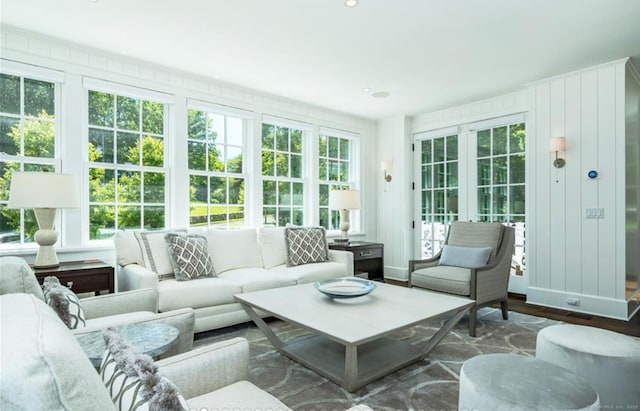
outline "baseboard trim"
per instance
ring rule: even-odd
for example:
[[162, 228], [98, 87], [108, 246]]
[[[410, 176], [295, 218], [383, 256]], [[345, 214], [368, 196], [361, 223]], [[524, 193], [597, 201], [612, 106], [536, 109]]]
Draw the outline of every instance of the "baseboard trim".
[[[626, 300], [621, 300], [596, 296], [545, 289], [534, 287], [529, 287], [527, 291], [527, 303], [537, 305], [564, 310], [594, 315], [609, 318], [627, 321], [629, 317], [628, 304]], [[568, 301], [578, 301], [578, 305], [569, 304]]]

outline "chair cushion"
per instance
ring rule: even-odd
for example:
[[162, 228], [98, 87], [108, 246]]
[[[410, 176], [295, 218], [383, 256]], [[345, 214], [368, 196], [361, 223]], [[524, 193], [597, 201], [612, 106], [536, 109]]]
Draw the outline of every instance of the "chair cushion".
[[34, 273], [24, 259], [17, 257], [8, 256], [0, 258], [0, 295], [12, 293], [23, 293], [32, 294], [44, 302], [44, 296], [41, 287], [36, 278]]
[[43, 285], [45, 301], [58, 315], [69, 329], [85, 328], [86, 326], [84, 311], [76, 294], [68, 288], [60, 284], [59, 279], [54, 276], [49, 276], [44, 279]]
[[466, 247], [447, 245], [445, 244], [442, 250], [440, 258], [438, 262], [439, 265], [453, 266], [471, 268], [478, 268], [486, 266], [488, 260], [492, 251], [491, 247]]
[[256, 229], [251, 228], [249, 229], [212, 229], [206, 230], [205, 235], [208, 242], [209, 253], [212, 259], [215, 273], [219, 275], [227, 270], [243, 268], [262, 268], [263, 265], [260, 248], [258, 242]]
[[447, 266], [437, 266], [420, 269], [415, 271], [411, 275], [411, 281], [412, 285], [436, 291], [465, 296], [470, 296], [470, 269], [461, 267]]
[[453, 221], [451, 226], [447, 244], [455, 246], [472, 247], [492, 247], [491, 257], [495, 256], [500, 245], [504, 228], [503, 224], [498, 222], [471, 222]]
[[[124, 323], [130, 323], [144, 320], [152, 318], [156, 316], [156, 314], [150, 311], [137, 311], [133, 312], [88, 319], [86, 321], [86, 328], [92, 330], [99, 329], [103, 329], [107, 327], [120, 325]], [[87, 331], [85, 330], [81, 330], [80, 333], [76, 332], [76, 336]]]
[[285, 228], [284, 234], [285, 240], [286, 262], [287, 266], [291, 267], [304, 264], [322, 262], [328, 261], [328, 245], [326, 239], [326, 232], [324, 227], [296, 227], [290, 226]]
[[207, 241], [205, 237], [200, 235], [182, 235], [174, 233], [168, 233], [165, 236], [176, 280], [181, 281], [186, 281], [202, 277], [211, 277], [215, 276], [211, 259], [208, 250]]
[[0, 321], [2, 325], [0, 359], [2, 375], [2, 392], [0, 408], [10, 410], [14, 409], [27, 410], [113, 410], [114, 406], [100, 378], [76, 338], [62, 322], [49, 306], [31, 294], [7, 294], [0, 296]]
[[199, 410], [203, 409], [210, 410], [276, 410], [281, 411], [290, 410], [287, 406], [278, 400], [278, 399], [247, 381], [243, 380], [209, 393], [188, 399], [189, 408]]

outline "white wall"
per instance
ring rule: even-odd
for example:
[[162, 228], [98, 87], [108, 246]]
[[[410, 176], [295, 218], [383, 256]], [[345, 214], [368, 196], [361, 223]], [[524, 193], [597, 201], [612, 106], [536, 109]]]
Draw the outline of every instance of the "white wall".
[[[361, 137], [360, 167], [362, 179], [360, 187], [363, 197], [361, 238], [375, 239], [377, 235], [377, 185], [378, 166], [370, 160], [376, 158], [376, 123], [370, 120], [255, 91], [176, 71], [120, 55], [116, 55], [9, 27], [2, 26], [0, 36], [0, 55], [5, 59], [50, 68], [64, 72], [65, 80], [62, 86], [62, 172], [79, 172], [83, 167], [86, 133], [83, 127], [81, 110], [85, 109], [81, 90], [82, 78], [86, 76], [170, 94], [176, 97], [172, 115], [175, 120], [170, 122], [171, 136], [183, 137], [186, 126], [180, 114], [185, 114], [187, 97], [240, 108], [254, 112], [254, 138], [259, 139], [261, 116], [267, 114], [312, 123], [316, 130], [321, 126], [348, 130], [360, 133]], [[113, 247], [102, 247], [87, 249], [80, 236], [68, 232], [62, 234], [66, 239], [64, 248], [58, 251], [60, 261], [76, 260], [86, 258], [101, 258], [113, 263]], [[184, 225], [187, 220], [185, 209], [187, 201], [180, 202], [172, 201], [170, 221], [174, 224]], [[63, 218], [73, 223], [63, 225], [76, 233], [82, 232], [82, 212], [64, 210]], [[34, 250], [2, 252], [2, 255], [20, 255], [31, 262], [35, 255]], [[175, 194], [180, 192], [180, 176], [173, 172], [172, 179]], [[175, 155], [174, 169], [180, 169], [181, 160]], [[260, 174], [260, 169], [249, 170], [249, 177]], [[181, 148], [173, 141], [174, 148]]]
[[[625, 165], [625, 59], [585, 70], [539, 81], [530, 86], [530, 123], [529, 132], [535, 135], [532, 150], [526, 158], [534, 164], [534, 174], [529, 176], [527, 188], [535, 191], [528, 228], [530, 286], [528, 292], [528, 302], [618, 318], [628, 318], [624, 290], [625, 264], [625, 201], [624, 197]], [[556, 169], [551, 165], [554, 154], [549, 152], [549, 138], [565, 135], [567, 143], [565, 168]], [[604, 219], [585, 219], [586, 208], [603, 208]], [[587, 170], [597, 170], [600, 177], [594, 180], [586, 178]], [[579, 306], [567, 304], [570, 298], [579, 300]]]

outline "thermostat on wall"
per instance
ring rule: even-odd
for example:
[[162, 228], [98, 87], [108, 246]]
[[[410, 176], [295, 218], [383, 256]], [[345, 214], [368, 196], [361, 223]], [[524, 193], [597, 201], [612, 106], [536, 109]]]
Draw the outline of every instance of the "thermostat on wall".
[[599, 172], [596, 170], [589, 170], [586, 175], [588, 179], [589, 179], [593, 180], [598, 178], [599, 176]]

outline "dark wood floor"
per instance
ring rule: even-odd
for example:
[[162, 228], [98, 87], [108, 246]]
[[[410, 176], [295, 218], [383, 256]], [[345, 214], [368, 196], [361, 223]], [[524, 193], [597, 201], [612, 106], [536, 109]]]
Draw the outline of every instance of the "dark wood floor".
[[[606, 318], [593, 315], [579, 313], [529, 304], [526, 301], [526, 296], [517, 294], [509, 294], [509, 310], [535, 316], [547, 318], [568, 323], [590, 326], [606, 329], [625, 334], [640, 337], [640, 313], [636, 314], [629, 322], [625, 321]], [[407, 282], [385, 279], [386, 283], [403, 286], [407, 286]]]
[[625, 334], [640, 337], [640, 314], [636, 314], [631, 320], [627, 321], [618, 320], [587, 314], [573, 312], [559, 309], [540, 306], [526, 303], [526, 297], [518, 294], [509, 294], [509, 310], [535, 316], [543, 317], [568, 323], [590, 326], [606, 329]]

